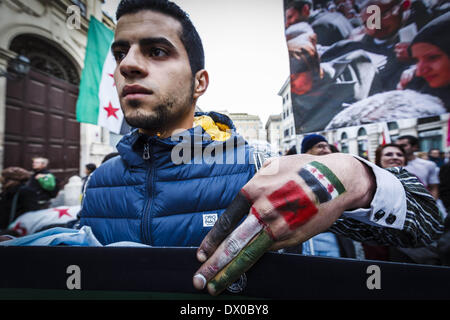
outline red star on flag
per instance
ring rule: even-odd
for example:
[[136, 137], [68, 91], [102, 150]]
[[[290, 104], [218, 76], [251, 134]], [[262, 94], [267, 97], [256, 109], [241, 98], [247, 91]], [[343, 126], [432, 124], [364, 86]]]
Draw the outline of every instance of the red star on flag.
[[104, 107], [104, 110], [106, 110], [108, 114], [107, 117], [108, 119], [110, 116], [114, 116], [117, 120], [118, 118], [116, 114], [116, 112], [120, 109], [118, 108], [114, 108], [111, 103], [112, 102], [109, 102], [109, 106], [108, 107]]
[[27, 234], [27, 229], [24, 227], [22, 227], [20, 222], [19, 222], [14, 226], [13, 230], [17, 231], [17, 232], [23, 236]]
[[333, 193], [334, 191], [334, 186], [330, 184], [327, 186], [327, 190], [329, 193]]
[[56, 209], [55, 207], [54, 211], [58, 211], [59, 213], [59, 217], [57, 218], [60, 218], [64, 216], [65, 215], [70, 216], [68, 217], [72, 217], [68, 212], [69, 209], [68, 208], [66, 209]]

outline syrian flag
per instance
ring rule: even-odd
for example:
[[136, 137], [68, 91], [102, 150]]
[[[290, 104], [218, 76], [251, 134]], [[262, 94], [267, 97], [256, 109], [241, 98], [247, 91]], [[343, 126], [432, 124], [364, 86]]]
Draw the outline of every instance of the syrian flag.
[[88, 38], [83, 72], [81, 78], [79, 94], [76, 109], [77, 121], [81, 122], [95, 124], [107, 128], [112, 132], [118, 134], [124, 134], [129, 132], [130, 128], [124, 120], [123, 114], [120, 107], [119, 98], [116, 89], [113, 76], [116, 65], [115, 60], [111, 52], [110, 47], [114, 37], [113, 31], [108, 28], [95, 18], [91, 16], [88, 33]]
[[62, 225], [77, 219], [77, 215], [81, 208], [81, 206], [63, 206], [41, 210], [36, 211], [32, 211], [25, 213], [20, 216], [14, 221], [9, 225], [8, 229], [14, 230], [22, 236], [35, 233], [41, 230], [46, 227], [49, 227], [55, 225]]

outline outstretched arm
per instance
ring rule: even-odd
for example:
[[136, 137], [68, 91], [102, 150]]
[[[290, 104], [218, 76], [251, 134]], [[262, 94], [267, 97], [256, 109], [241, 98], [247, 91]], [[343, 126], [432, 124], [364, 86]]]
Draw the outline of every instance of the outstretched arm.
[[[233, 202], [204, 239], [197, 252], [198, 259], [204, 263], [194, 276], [193, 282], [196, 289], [202, 289], [207, 285], [209, 292], [214, 295], [218, 294], [254, 264], [266, 251], [294, 245], [305, 241], [330, 227], [341, 215], [345, 210], [368, 207], [373, 197], [376, 187], [374, 175], [370, 169], [352, 156], [343, 154], [332, 154], [325, 156], [296, 155], [273, 159], [265, 165], [254, 178], [247, 183]], [[234, 229], [246, 214], [247, 218], [236, 228]]]

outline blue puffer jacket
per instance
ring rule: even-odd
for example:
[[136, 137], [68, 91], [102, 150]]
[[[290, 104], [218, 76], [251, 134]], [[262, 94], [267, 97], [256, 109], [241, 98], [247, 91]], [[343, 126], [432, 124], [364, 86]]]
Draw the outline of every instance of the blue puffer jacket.
[[250, 147], [234, 130], [230, 133], [226, 133], [226, 128], [235, 129], [229, 117], [216, 113], [210, 113], [196, 113], [194, 128], [184, 131], [178, 139], [170, 138], [163, 139], [143, 135], [136, 130], [122, 138], [117, 147], [120, 155], [102, 164], [90, 177], [83, 201], [80, 224], [90, 226], [98, 240], [104, 245], [115, 242], [124, 241], [138, 242], [156, 246], [198, 246], [216, 220], [224, 211], [239, 191], [255, 173], [255, 167], [251, 162]]

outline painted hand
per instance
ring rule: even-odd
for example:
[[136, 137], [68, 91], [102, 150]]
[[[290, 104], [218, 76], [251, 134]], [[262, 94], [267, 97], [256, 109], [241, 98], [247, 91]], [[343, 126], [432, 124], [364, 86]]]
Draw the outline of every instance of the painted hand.
[[[217, 295], [237, 279], [240, 275], [246, 271], [267, 251], [298, 244], [325, 230], [341, 215], [344, 210], [367, 206], [373, 197], [375, 186], [373, 175], [367, 167], [352, 156], [341, 154], [333, 154], [325, 156], [299, 155], [276, 158], [265, 164], [258, 174], [247, 183], [202, 242], [197, 252], [197, 257], [203, 264], [195, 274], [193, 280], [194, 288], [203, 289], [206, 285], [210, 294]], [[246, 214], [245, 220], [236, 228]]]

